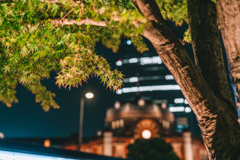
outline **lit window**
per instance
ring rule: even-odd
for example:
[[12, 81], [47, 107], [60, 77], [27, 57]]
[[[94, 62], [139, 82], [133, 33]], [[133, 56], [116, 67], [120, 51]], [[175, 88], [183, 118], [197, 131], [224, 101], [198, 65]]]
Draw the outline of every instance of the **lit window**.
[[144, 139], [148, 139], [151, 138], [151, 131], [147, 129], [145, 129], [144, 131], [143, 129], [142, 136]]
[[141, 65], [152, 64], [162, 64], [162, 61], [159, 56], [155, 56], [153, 57], [144, 57], [140, 58], [140, 63]]
[[122, 89], [118, 89], [116, 92], [116, 94], [122, 94]]
[[182, 98], [176, 98], [175, 100], [174, 98], [174, 103], [178, 104], [179, 103], [183, 103], [184, 101], [184, 99]]
[[120, 121], [120, 127], [124, 127], [124, 120], [122, 118]]
[[131, 77], [130, 79], [129, 77], [129, 82], [133, 83], [134, 82], [138, 82], [138, 77]]
[[183, 106], [179, 106], [177, 107], [171, 107], [168, 109], [172, 112], [184, 112], [185, 108]]
[[166, 75], [165, 78], [167, 80], [174, 80], [174, 77], [171, 75]]
[[122, 61], [118, 60], [116, 63], [117, 66], [122, 66]]
[[112, 122], [111, 126], [112, 124], [112, 129], [115, 129], [116, 128], [116, 124], [115, 121], [112, 121]]
[[162, 120], [162, 124], [163, 128], [168, 129], [170, 129], [170, 122], [165, 120]]
[[116, 128], [119, 128], [120, 127], [120, 123], [118, 119], [116, 122]]
[[177, 85], [157, 85], [153, 86], [148, 86], [132, 87], [127, 87], [117, 90], [117, 94], [127, 93], [142, 92], [157, 91], [165, 91], [176, 90], [180, 90], [180, 87]]
[[185, 110], [186, 114], [187, 113], [191, 112], [191, 108], [190, 107], [186, 107]]
[[132, 58], [127, 61], [130, 63], [137, 63], [138, 61], [138, 59], [136, 58]]

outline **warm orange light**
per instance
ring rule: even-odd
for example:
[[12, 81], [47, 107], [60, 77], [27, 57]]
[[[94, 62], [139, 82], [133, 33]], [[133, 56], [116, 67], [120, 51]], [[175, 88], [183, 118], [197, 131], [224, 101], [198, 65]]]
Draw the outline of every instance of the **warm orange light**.
[[44, 147], [50, 147], [51, 143], [50, 140], [45, 140], [44, 143]]

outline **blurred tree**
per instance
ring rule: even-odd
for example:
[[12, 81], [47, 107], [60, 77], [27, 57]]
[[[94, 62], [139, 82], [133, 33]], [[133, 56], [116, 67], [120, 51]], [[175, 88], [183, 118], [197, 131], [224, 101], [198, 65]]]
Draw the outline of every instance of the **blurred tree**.
[[132, 159], [133, 160], [174, 160], [179, 160], [179, 159], [176, 154], [175, 154], [171, 145], [172, 144], [166, 143], [166, 141], [164, 139], [160, 138], [152, 138], [150, 139], [138, 139], [132, 144], [128, 145], [128, 153], [127, 157]]

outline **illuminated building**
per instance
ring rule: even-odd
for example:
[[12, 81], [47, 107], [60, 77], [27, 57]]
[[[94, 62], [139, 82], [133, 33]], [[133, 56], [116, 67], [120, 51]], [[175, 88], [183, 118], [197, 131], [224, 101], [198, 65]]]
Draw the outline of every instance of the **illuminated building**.
[[[139, 97], [134, 100], [127, 102], [122, 102], [116, 101], [113, 107], [108, 109], [106, 113], [105, 121], [106, 125], [106, 130], [102, 133], [103, 132], [98, 132], [96, 137], [84, 138], [81, 147], [81, 152], [88, 152], [88, 153], [121, 158], [127, 158], [127, 152], [128, 154], [127, 146], [132, 143], [137, 139], [142, 138], [147, 139], [155, 137], [160, 137], [164, 138], [167, 142], [171, 144], [175, 152], [181, 160], [206, 160], [208, 159], [206, 150], [203, 144], [201, 139], [193, 136], [191, 136], [191, 132], [185, 132], [181, 134], [174, 132], [174, 124], [175, 118], [173, 113], [164, 105], [160, 106], [153, 102]], [[78, 136], [77, 132], [75, 136], [74, 134], [69, 138], [52, 138], [46, 139], [42, 138], [36, 139], [37, 138], [15, 139], [21, 141], [44, 145], [49, 149], [52, 147], [63, 148], [69, 150], [78, 150]]]
[[137, 52], [135, 48], [132, 45], [131, 40], [125, 40], [124, 43], [117, 54], [117, 58], [115, 64], [117, 69], [121, 71], [125, 76], [123, 80], [123, 88], [116, 91], [118, 96], [117, 99], [121, 102], [131, 101], [135, 99], [139, 95], [144, 99], [153, 101], [159, 105], [163, 105], [168, 106], [170, 111], [174, 113], [175, 119], [174, 126], [175, 124], [175, 131], [181, 133], [186, 127], [194, 134], [200, 134], [199, 128], [195, 127], [197, 124], [195, 116], [191, 110], [186, 100], [182, 94], [180, 88], [175, 81], [174, 78], [165, 66], [153, 47], [149, 43], [148, 45], [149, 51], [142, 53]]
[[103, 134], [103, 136], [99, 136], [95, 139], [91, 139], [87, 142], [83, 143], [80, 151], [109, 156], [124, 158], [128, 157], [127, 156], [127, 146], [132, 143], [137, 139], [142, 138], [147, 139], [155, 137], [160, 137], [164, 138], [167, 142], [171, 144], [175, 152], [181, 160], [206, 160], [208, 159], [206, 150], [203, 144], [201, 139], [197, 138], [192, 138], [191, 132], [185, 132], [181, 134], [175, 134], [173, 129], [174, 115], [168, 108], [164, 106], [160, 106], [155, 103], [151, 101], [145, 100], [141, 98], [138, 98], [132, 101], [121, 103], [116, 101], [114, 107], [108, 109], [107, 111], [105, 120], [106, 124], [106, 130]]

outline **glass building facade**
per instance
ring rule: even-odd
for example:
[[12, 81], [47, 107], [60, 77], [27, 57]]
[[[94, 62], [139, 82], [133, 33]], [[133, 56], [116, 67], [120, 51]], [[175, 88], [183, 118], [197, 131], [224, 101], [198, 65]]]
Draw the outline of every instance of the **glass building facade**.
[[135, 48], [132, 44], [130, 40], [125, 40], [122, 46], [117, 54], [117, 58], [115, 64], [117, 69], [121, 71], [124, 75], [123, 85], [122, 89], [119, 89], [116, 93], [120, 102], [130, 101], [134, 99], [139, 96], [146, 100], [150, 100], [155, 102], [163, 107], [167, 105], [170, 111], [174, 113], [175, 117], [175, 132], [182, 132], [186, 128], [194, 133], [196, 122], [195, 117], [192, 111], [182, 93], [174, 78], [168, 70], [154, 49], [149, 42], [147, 42], [149, 51], [142, 53], [137, 52]]

